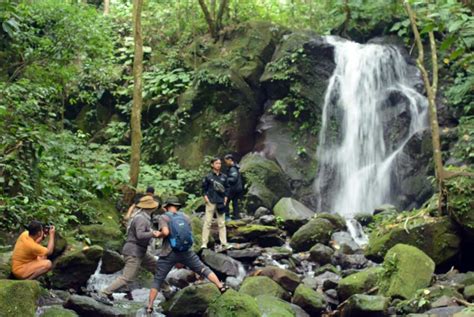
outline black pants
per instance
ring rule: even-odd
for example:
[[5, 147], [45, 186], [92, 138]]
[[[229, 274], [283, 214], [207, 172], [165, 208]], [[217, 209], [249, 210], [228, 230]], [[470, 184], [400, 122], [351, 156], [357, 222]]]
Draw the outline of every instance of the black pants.
[[228, 200], [226, 206], [226, 216], [229, 217], [230, 217], [230, 209], [229, 207], [231, 202], [232, 202], [233, 214], [233, 218], [236, 219], [240, 219], [239, 211], [238, 200], [239, 200], [241, 195], [239, 194], [233, 194], [235, 195], [231, 195]]

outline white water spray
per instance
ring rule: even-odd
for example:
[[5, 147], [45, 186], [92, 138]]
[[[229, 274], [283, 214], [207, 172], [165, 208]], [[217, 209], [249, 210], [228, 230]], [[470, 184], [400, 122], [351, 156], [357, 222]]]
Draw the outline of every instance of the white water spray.
[[[369, 44], [364, 45], [328, 37], [327, 41], [335, 47], [335, 59], [336, 67], [330, 81], [326, 92], [318, 151], [318, 161], [320, 165], [315, 185], [319, 211], [337, 212], [349, 220], [359, 213], [372, 213], [375, 207], [391, 202], [393, 193], [391, 186], [391, 174], [395, 158], [412, 135], [426, 127], [426, 121], [427, 99], [414, 89], [418, 79], [410, 77], [410, 67], [398, 49], [392, 46]], [[405, 138], [396, 142], [384, 139], [384, 125], [383, 111], [387, 106], [387, 100], [392, 93], [403, 97], [405, 103], [394, 105], [407, 107], [410, 119], [408, 133]], [[353, 236], [359, 244], [367, 240], [353, 222], [348, 220], [348, 226]]]

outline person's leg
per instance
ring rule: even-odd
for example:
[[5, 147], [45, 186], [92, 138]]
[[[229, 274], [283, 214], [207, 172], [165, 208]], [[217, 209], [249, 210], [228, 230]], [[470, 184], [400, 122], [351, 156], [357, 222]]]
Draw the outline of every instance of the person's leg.
[[226, 203], [225, 218], [227, 220], [231, 220], [230, 209], [230, 201], [231, 199], [229, 198]]
[[150, 254], [151, 253], [146, 253], [142, 260], [141, 266], [151, 273], [155, 274], [156, 269], [157, 261], [156, 257]]
[[193, 251], [188, 251], [183, 254], [180, 260], [183, 264], [196, 273], [208, 278], [208, 279], [220, 289], [224, 286], [223, 285], [216, 275], [216, 274], [211, 271], [199, 258]]
[[125, 256], [125, 264], [122, 275], [117, 278], [113, 283], [101, 292], [107, 295], [111, 295], [115, 291], [122, 287], [126, 286], [130, 283], [134, 281], [138, 273], [142, 260], [142, 258], [130, 256]]
[[225, 222], [225, 214], [223, 213], [221, 214], [217, 213], [217, 220], [219, 231], [219, 237], [221, 245], [227, 245], [226, 229]]
[[240, 215], [238, 203], [239, 197], [239, 195], [234, 195], [236, 196], [232, 197], [232, 201], [233, 211], [234, 219], [240, 219]]
[[155, 274], [151, 289], [150, 288], [149, 299], [147, 309], [152, 309], [154, 301], [155, 300], [161, 285], [164, 281], [167, 275], [172, 268], [176, 263], [174, 254], [172, 251], [168, 256], [159, 258], [156, 264]]
[[203, 228], [202, 233], [202, 247], [207, 249], [207, 245], [209, 240], [210, 231], [212, 222], [212, 218], [216, 207], [216, 204], [206, 203]]
[[52, 267], [52, 263], [50, 260], [44, 259], [39, 259], [23, 265], [19, 271], [18, 272], [14, 272], [14, 276], [20, 279], [28, 279], [30, 280], [35, 279], [40, 276], [50, 271]]

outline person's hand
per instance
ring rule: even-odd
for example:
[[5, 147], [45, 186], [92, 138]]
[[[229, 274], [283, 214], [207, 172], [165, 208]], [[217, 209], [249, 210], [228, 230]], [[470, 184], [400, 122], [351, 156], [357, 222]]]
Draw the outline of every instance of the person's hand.
[[178, 263], [174, 266], [178, 269], [180, 269], [184, 268], [184, 265], [182, 263]]
[[161, 232], [159, 231], [154, 231], [156, 230], [152, 231], [152, 233], [155, 238], [159, 238], [161, 234]]
[[49, 232], [50, 235], [53, 236], [55, 235], [55, 226], [51, 226]]
[[224, 197], [224, 203], [226, 206], [228, 199], [227, 197]]
[[207, 196], [204, 196], [204, 201], [205, 199], [206, 204], [210, 204], [210, 202]]

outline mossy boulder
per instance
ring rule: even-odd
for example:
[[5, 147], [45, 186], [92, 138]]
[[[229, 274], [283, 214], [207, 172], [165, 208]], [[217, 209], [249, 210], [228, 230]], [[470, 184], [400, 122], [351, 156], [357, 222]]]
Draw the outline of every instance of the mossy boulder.
[[466, 287], [465, 287], [463, 292], [465, 299], [471, 302], [474, 300], [474, 285], [470, 285]]
[[245, 278], [240, 288], [239, 292], [245, 294], [255, 297], [261, 295], [268, 295], [283, 299], [289, 299], [289, 295], [284, 288], [270, 278], [265, 276], [252, 276]]
[[53, 288], [66, 290], [71, 289], [78, 291], [81, 287], [86, 285], [88, 278], [94, 273], [103, 254], [103, 248], [99, 246], [92, 246], [92, 247], [79, 251], [73, 252], [64, 256], [59, 258], [55, 265], [50, 278], [51, 284]]
[[39, 283], [36, 281], [26, 281], [4, 280], [0, 280], [0, 315], [3, 317], [15, 317], [24, 316], [26, 317], [31, 316], [31, 317], [35, 316], [36, 308], [36, 304], [40, 294], [41, 289]]
[[324, 219], [328, 220], [334, 227], [335, 227], [336, 231], [341, 231], [346, 230], [346, 220], [340, 215], [336, 213], [318, 213], [315, 218]]
[[276, 227], [256, 224], [247, 224], [249, 225], [238, 226], [235, 228], [231, 228], [228, 231], [228, 238], [230, 241], [241, 242], [253, 242], [263, 247], [279, 246], [284, 244], [284, 240], [280, 237], [284, 234], [281, 230]]
[[288, 291], [293, 292], [300, 283], [301, 279], [297, 274], [291, 271], [274, 266], [268, 266], [258, 271], [260, 276], [266, 276], [270, 278], [276, 282]]
[[326, 216], [322, 217], [318, 216], [318, 217], [312, 219], [307, 223], [301, 227], [295, 232], [291, 238], [290, 242], [290, 246], [297, 252], [307, 251], [313, 246], [318, 243], [327, 244], [330, 240], [332, 233], [337, 230], [340, 224], [338, 224], [338, 219], [336, 218], [327, 219]]
[[291, 191], [285, 175], [279, 166], [273, 161], [265, 158], [261, 155], [257, 153], [250, 153], [241, 159], [241, 173], [246, 179], [248, 190], [244, 197], [244, 204], [246, 212], [253, 213], [259, 207], [265, 207], [269, 209], [273, 208], [280, 198], [291, 195]]
[[334, 254], [334, 250], [330, 247], [327, 246], [320, 243], [316, 243], [309, 251], [310, 251], [310, 259], [315, 262], [321, 264], [319, 265], [323, 265], [331, 263], [333, 254]]
[[77, 313], [72, 310], [67, 309], [60, 307], [53, 307], [46, 309], [44, 313], [40, 316], [43, 317], [78, 317]]
[[164, 313], [168, 316], [202, 316], [205, 312], [210, 304], [214, 302], [221, 294], [215, 285], [208, 283], [205, 284], [193, 285], [186, 287], [179, 291], [169, 300], [163, 304]]
[[258, 306], [256, 300], [252, 297], [248, 295], [241, 292], [237, 292], [233, 290], [228, 290], [209, 306], [208, 311], [208, 317], [262, 317]]
[[278, 298], [268, 295], [261, 295], [256, 297], [257, 304], [259, 308], [260, 312], [262, 316], [283, 317], [294, 317], [295, 315], [294, 311], [289, 303]]
[[[65, 302], [64, 307], [75, 311], [79, 316], [96, 317], [125, 317], [131, 315], [125, 308], [119, 308], [116, 304], [114, 307], [99, 302], [88, 296], [73, 295]], [[132, 315], [135, 315], [135, 311], [134, 313]]]
[[106, 274], [112, 274], [119, 271], [124, 267], [125, 263], [124, 259], [123, 258], [118, 252], [110, 250], [104, 250], [102, 257], [102, 261], [101, 268], [100, 272]]
[[111, 249], [115, 251], [120, 251], [123, 245], [124, 241], [124, 235], [118, 227], [109, 226], [101, 224], [94, 224], [90, 225], [86, 225], [80, 226], [80, 232], [88, 237], [93, 245], [98, 245], [104, 247], [102, 248]]
[[7, 251], [9, 252], [4, 252], [0, 253], [0, 279], [8, 279], [11, 273], [11, 261], [12, 251]]
[[384, 271], [379, 283], [381, 292], [386, 296], [392, 297], [409, 298], [415, 294], [417, 290], [429, 286], [435, 269], [435, 264], [431, 258], [422, 251], [413, 246], [402, 244], [398, 244], [389, 250], [385, 256], [383, 267]]
[[[447, 208], [452, 217], [463, 229], [469, 236], [474, 237], [474, 213], [472, 212], [474, 209], [474, 195], [471, 194], [474, 192], [474, 178], [467, 176], [458, 176], [447, 180], [446, 183], [446, 188], [448, 193]], [[474, 172], [471, 169], [470, 172]]]
[[293, 198], [285, 197], [281, 198], [273, 208], [273, 212], [275, 216], [280, 218], [283, 222], [284, 228], [292, 233], [296, 231], [299, 227], [305, 223], [314, 216], [315, 213], [303, 204]]
[[377, 285], [379, 278], [383, 271], [383, 268], [379, 267], [373, 267], [360, 272], [355, 273], [347, 276], [339, 281], [337, 288], [338, 296], [341, 301], [345, 300], [351, 296], [358, 293], [363, 293], [369, 290]]
[[356, 294], [349, 298], [347, 303], [343, 308], [341, 316], [344, 317], [381, 317], [385, 316], [388, 308], [389, 303], [389, 299], [385, 297], [377, 295], [370, 295]]
[[461, 240], [455, 224], [451, 221], [449, 217], [424, 217], [413, 223], [409, 223], [407, 229], [404, 226], [404, 222], [392, 227], [388, 231], [376, 230], [370, 235], [369, 242], [365, 253], [368, 258], [375, 261], [381, 261], [390, 248], [399, 243], [415, 246], [427, 254], [438, 265], [450, 260], [459, 252]]
[[297, 305], [303, 309], [312, 316], [319, 316], [326, 308], [327, 302], [323, 294], [319, 293], [307, 286], [300, 284], [296, 289], [293, 296], [291, 300], [293, 304]]

